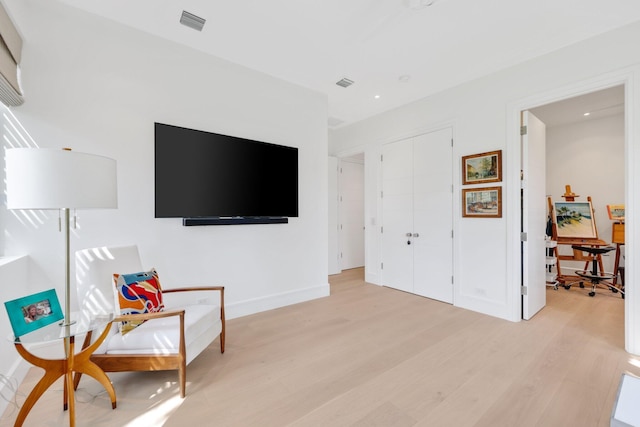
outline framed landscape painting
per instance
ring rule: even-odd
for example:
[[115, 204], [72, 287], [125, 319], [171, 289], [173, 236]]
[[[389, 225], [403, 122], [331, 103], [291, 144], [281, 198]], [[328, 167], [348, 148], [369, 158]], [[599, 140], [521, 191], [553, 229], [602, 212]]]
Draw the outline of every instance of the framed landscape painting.
[[607, 205], [607, 209], [609, 218], [610, 219], [615, 221], [624, 222], [625, 218], [625, 205]]
[[462, 157], [462, 185], [496, 182], [502, 182], [501, 150], [482, 153]]
[[591, 202], [572, 202], [565, 201], [561, 202], [554, 202], [554, 220], [556, 224], [557, 236], [567, 238], [597, 238], [597, 234], [593, 217], [593, 210]]
[[487, 188], [469, 189], [462, 189], [463, 217], [502, 218], [502, 202], [501, 187], [485, 187]]

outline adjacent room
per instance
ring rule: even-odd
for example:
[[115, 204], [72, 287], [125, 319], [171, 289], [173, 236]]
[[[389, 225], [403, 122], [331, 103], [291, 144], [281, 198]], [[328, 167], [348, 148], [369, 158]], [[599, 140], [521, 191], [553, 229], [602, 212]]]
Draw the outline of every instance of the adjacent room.
[[[181, 425], [198, 422], [229, 426], [410, 425], [640, 425], [635, 402], [640, 394], [640, 297], [634, 282], [640, 275], [634, 218], [640, 186], [638, 132], [640, 117], [640, 5], [635, 1], [563, 3], [498, 0], [487, 5], [470, 0], [243, 1], [178, 3], [166, 0], [0, 0], [0, 80], [3, 202], [0, 211], [0, 295], [5, 307], [1, 315], [0, 426], [21, 425]], [[568, 202], [581, 204], [579, 215], [563, 210]]]

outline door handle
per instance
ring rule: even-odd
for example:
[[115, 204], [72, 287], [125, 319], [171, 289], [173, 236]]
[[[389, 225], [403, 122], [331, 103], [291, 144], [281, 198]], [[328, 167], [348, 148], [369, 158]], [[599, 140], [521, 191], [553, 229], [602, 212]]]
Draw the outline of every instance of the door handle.
[[411, 236], [415, 237], [419, 237], [419, 233], [415, 233]]
[[410, 233], [406, 233], [406, 237], [412, 237], [412, 233], [408, 232]]

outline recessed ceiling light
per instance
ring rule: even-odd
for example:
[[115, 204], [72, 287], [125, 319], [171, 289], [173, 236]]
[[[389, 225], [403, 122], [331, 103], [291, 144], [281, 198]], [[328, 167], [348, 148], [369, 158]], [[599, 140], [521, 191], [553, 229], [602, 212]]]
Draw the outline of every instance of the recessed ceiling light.
[[379, 95], [374, 95], [375, 100], [376, 99], [380, 99], [381, 96]]
[[588, 116], [592, 113], [589, 112], [587, 112], [582, 115], [587, 116]]

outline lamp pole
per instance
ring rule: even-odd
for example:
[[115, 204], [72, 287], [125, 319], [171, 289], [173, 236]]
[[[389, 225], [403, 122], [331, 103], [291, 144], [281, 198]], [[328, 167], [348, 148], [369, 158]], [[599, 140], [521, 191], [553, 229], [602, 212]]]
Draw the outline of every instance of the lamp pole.
[[71, 281], [70, 274], [70, 224], [70, 208], [62, 208], [64, 219], [63, 218], [64, 223], [65, 253], [65, 309], [63, 322], [60, 324], [63, 326], [69, 326], [76, 322], [71, 320], [70, 309], [70, 285]]

